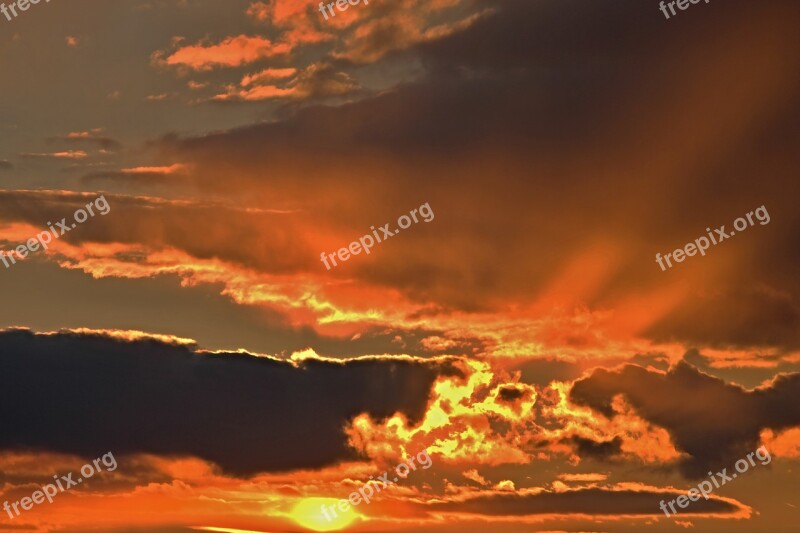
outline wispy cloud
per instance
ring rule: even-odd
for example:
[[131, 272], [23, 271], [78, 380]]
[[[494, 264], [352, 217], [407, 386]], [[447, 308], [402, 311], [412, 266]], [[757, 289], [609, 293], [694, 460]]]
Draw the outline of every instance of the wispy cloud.
[[95, 145], [103, 150], [110, 151], [117, 151], [122, 147], [121, 143], [114, 139], [103, 134], [103, 128], [98, 128], [88, 131], [79, 131], [71, 132], [65, 135], [51, 137], [47, 139], [48, 142], [53, 143], [88, 144]]
[[69, 151], [47, 153], [37, 153], [27, 152], [18, 154], [20, 157], [28, 159], [70, 159], [74, 160], [87, 158], [89, 154], [85, 151], [79, 150], [75, 151], [71, 150]]

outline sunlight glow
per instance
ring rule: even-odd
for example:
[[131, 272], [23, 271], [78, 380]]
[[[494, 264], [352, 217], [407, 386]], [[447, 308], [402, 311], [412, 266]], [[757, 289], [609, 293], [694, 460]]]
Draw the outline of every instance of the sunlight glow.
[[343, 514], [337, 507], [334, 511], [328, 510], [328, 516], [332, 517], [329, 521], [322, 512], [322, 506], [330, 507], [336, 505], [339, 500], [332, 498], [308, 498], [299, 502], [293, 509], [290, 515], [295, 522], [302, 526], [315, 531], [333, 531], [343, 529], [362, 516], [355, 509], [351, 508]]

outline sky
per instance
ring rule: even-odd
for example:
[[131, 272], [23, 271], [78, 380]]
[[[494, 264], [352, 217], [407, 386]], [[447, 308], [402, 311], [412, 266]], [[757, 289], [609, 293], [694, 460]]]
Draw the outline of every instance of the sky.
[[579, 533], [798, 531], [800, 452], [800, 179], [800, 5], [794, 0], [714, 0], [663, 9], [653, 0], [364, 0], [327, 6], [306, 0], [55, 0], [22, 6], [5, 0], [18, 16], [0, 14], [0, 408], [0, 533], [190, 533], [424, 532]]

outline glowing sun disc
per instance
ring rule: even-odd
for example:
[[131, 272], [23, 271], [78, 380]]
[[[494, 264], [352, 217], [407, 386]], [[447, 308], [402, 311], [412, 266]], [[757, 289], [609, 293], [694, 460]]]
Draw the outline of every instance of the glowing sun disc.
[[[298, 524], [314, 531], [332, 531], [344, 529], [354, 521], [361, 516], [352, 508], [343, 514], [336, 506], [339, 500], [332, 498], [316, 498], [307, 498], [297, 503], [290, 513], [291, 518]], [[328, 509], [327, 513], [330, 520], [323, 513], [322, 508], [323, 504]], [[334, 510], [330, 510], [330, 506], [334, 506]]]

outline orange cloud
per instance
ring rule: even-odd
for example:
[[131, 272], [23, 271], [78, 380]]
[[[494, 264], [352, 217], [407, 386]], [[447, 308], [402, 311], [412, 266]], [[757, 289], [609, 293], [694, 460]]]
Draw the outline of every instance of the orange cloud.
[[126, 174], [143, 174], [152, 173], [167, 174], [167, 175], [181, 172], [186, 170], [187, 165], [178, 163], [167, 166], [139, 167], [121, 169], [120, 172]]
[[228, 92], [224, 94], [219, 94], [212, 97], [212, 101], [258, 101], [282, 98], [296, 97], [300, 93], [294, 88], [283, 89], [273, 85], [262, 85], [245, 90], [239, 90], [232, 86], [228, 88]]
[[[253, 76], [247, 76], [241, 80], [241, 89], [233, 85], [227, 87], [227, 93], [214, 96], [211, 100], [218, 101], [256, 101], [282, 98], [305, 99], [313, 97], [326, 97], [342, 95], [356, 91], [359, 87], [358, 83], [346, 73], [338, 71], [329, 66], [322, 64], [313, 64], [295, 75], [296, 69], [268, 69]], [[274, 80], [292, 78], [281, 87], [273, 84]]]
[[[406, 49], [416, 44], [441, 38], [466, 29], [490, 11], [477, 9], [471, 0], [402, 0], [380, 5], [367, 5], [360, 9], [350, 9], [324, 21], [318, 9], [319, 2], [312, 0], [276, 0], [272, 2], [255, 1], [246, 10], [247, 16], [278, 34], [274, 41], [268, 38], [242, 35], [230, 36], [215, 44], [180, 45], [181, 38], [174, 39], [179, 48], [171, 53], [160, 51], [153, 54], [154, 63], [163, 65], [182, 67], [194, 70], [209, 70], [220, 67], [236, 67], [279, 56], [287, 56], [307, 46], [325, 43], [326, 54], [322, 59], [281, 68], [267, 68], [259, 74], [245, 77], [239, 87], [228, 85], [226, 92], [212, 97], [211, 101], [257, 101], [281, 98], [305, 99], [322, 95], [346, 94], [361, 85], [348, 72], [338, 71], [320, 87], [309, 80], [334, 60], [345, 60], [356, 63], [374, 63], [391, 52]], [[289, 78], [292, 70], [303, 72], [288, 86], [273, 85], [273, 80]]]
[[286, 44], [276, 43], [262, 37], [252, 37], [244, 35], [229, 37], [218, 44], [208, 45], [199, 44], [180, 47], [164, 59], [162, 53], [157, 53], [153, 56], [156, 62], [171, 66], [181, 66], [196, 70], [210, 70], [216, 67], [234, 67], [252, 63], [264, 59], [289, 53], [292, 48]]
[[254, 83], [262, 83], [266, 81], [270, 81], [289, 78], [293, 77], [297, 71], [295, 68], [285, 68], [279, 69], [271, 68], [267, 68], [255, 74], [245, 76], [241, 81], [241, 86], [246, 87]]
[[[351, 446], [372, 457], [380, 457], [386, 460], [394, 460], [420, 449], [425, 449], [440, 461], [491, 465], [528, 463], [531, 457], [522, 447], [524, 430], [533, 424], [532, 409], [537, 397], [532, 386], [514, 383], [521, 391], [521, 395], [509, 402], [501, 401], [499, 390], [507, 384], [495, 376], [487, 363], [476, 361], [461, 361], [459, 365], [465, 377], [444, 377], [437, 380], [424, 418], [417, 426], [411, 426], [405, 416], [398, 414], [381, 423], [372, 420], [366, 415], [357, 416], [347, 431]], [[492, 423], [501, 421], [510, 425], [508, 432], [498, 433], [492, 429]]]
[[800, 458], [800, 428], [792, 428], [779, 432], [775, 432], [771, 430], [764, 430], [761, 434], [760, 438], [764, 445], [770, 453], [778, 457], [793, 458]]

